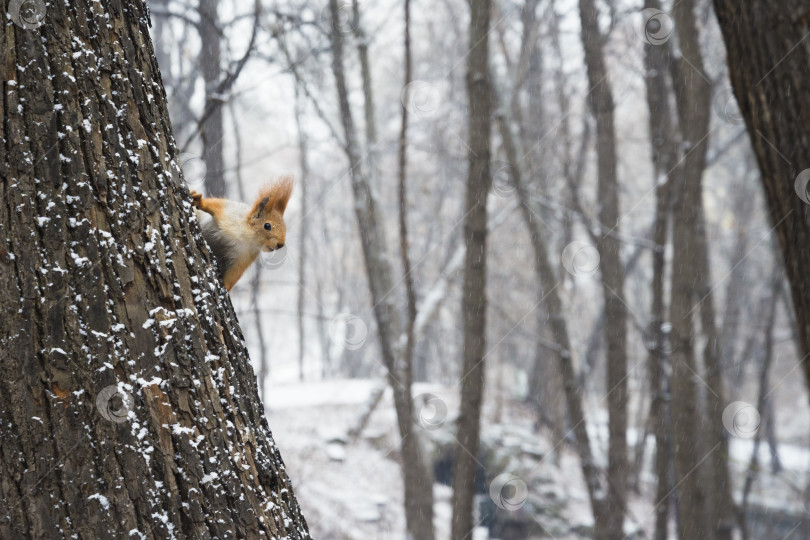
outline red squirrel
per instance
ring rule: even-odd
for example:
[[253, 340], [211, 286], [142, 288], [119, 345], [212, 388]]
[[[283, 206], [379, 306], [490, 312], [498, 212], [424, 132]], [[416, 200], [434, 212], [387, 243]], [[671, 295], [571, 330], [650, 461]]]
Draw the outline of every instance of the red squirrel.
[[292, 192], [293, 182], [292, 177], [283, 177], [262, 190], [252, 207], [246, 204], [219, 198], [204, 198], [200, 192], [191, 191], [192, 203], [197, 209], [197, 217], [200, 223], [203, 235], [217, 261], [226, 289], [230, 291], [246, 270], [256, 259], [262, 250], [271, 252], [284, 246], [286, 231], [283, 215]]

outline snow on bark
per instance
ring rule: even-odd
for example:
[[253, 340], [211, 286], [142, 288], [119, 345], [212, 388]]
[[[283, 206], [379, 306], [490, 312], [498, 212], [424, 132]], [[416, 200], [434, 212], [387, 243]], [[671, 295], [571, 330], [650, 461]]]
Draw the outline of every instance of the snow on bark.
[[230, 302], [206, 250], [180, 174], [163, 91], [148, 32], [150, 20], [142, 1], [91, 3], [48, 3], [41, 26], [26, 30], [8, 19], [0, 28], [5, 60], [0, 67], [4, 99], [0, 103], [4, 120], [0, 128], [0, 271], [0, 366], [5, 375], [0, 382], [0, 538], [69, 536], [165, 538], [310, 537], [263, 413], [243, 339]]

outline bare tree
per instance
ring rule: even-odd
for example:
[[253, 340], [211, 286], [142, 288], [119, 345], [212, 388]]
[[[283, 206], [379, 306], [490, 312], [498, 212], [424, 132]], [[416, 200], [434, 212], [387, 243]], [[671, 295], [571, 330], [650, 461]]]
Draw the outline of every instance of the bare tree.
[[600, 478], [601, 472], [594, 461], [583, 405], [583, 388], [575, 367], [574, 351], [570, 339], [563, 301], [558, 288], [559, 283], [550, 258], [548, 248], [531, 201], [527, 184], [512, 131], [510, 127], [513, 123], [506, 113], [505, 103], [502, 98], [497, 100], [501, 106], [499, 119], [500, 131], [510, 168], [510, 175], [515, 184], [517, 195], [521, 206], [523, 219], [528, 229], [534, 257], [535, 273], [541, 292], [540, 303], [544, 304], [549, 318], [548, 324], [555, 346], [554, 348], [562, 381], [570, 429], [563, 437], [563, 441], [573, 432], [575, 444], [594, 516], [604, 513], [603, 487]]
[[[653, 227], [653, 241], [655, 245], [652, 255], [653, 261], [651, 320], [645, 329], [650, 353], [648, 358], [651, 389], [650, 420], [655, 438], [655, 468], [657, 480], [655, 500], [656, 504], [655, 540], [666, 540], [668, 532], [671, 487], [670, 474], [672, 457], [670, 451], [671, 428], [668, 393], [667, 367], [671, 351], [671, 324], [667, 322], [667, 312], [664, 300], [665, 274], [665, 252], [667, 244], [671, 209], [671, 189], [673, 178], [678, 172], [678, 144], [673, 131], [674, 120], [670, 105], [671, 87], [667, 74], [671, 72], [670, 66], [671, 58], [669, 47], [647, 42], [645, 46], [645, 79], [649, 112], [649, 124], [656, 197], [655, 221]], [[661, 11], [659, 0], [646, 0], [645, 8]]]
[[[366, 34], [361, 19], [359, 0], [352, 0], [352, 28], [356, 42], [361, 71], [362, 84], [364, 97], [364, 113], [366, 140], [366, 150], [368, 162], [368, 172], [371, 184], [377, 189], [379, 174], [378, 142], [377, 127], [372, 85], [371, 63], [369, 57], [369, 38]], [[408, 20], [406, 15], [406, 32], [409, 32]], [[409, 50], [406, 46], [406, 56]], [[409, 12], [408, 5], [405, 10]]]
[[[512, 91], [507, 103], [493, 73], [492, 77], [499, 107], [497, 117], [508, 165], [507, 171], [516, 188], [524, 224], [529, 232], [529, 237], [535, 257], [535, 272], [538, 279], [540, 300], [536, 315], [538, 333], [542, 334], [548, 326], [552, 331], [552, 340], [557, 344], [556, 352], [567, 351], [570, 344], [564, 313], [549, 312], [550, 303], [545, 302], [547, 294], [558, 296], [556, 271], [549, 258], [548, 246], [541, 228], [540, 208], [531, 195], [531, 191], [547, 192], [550, 183], [548, 169], [542, 165], [548, 158], [547, 145], [543, 145], [543, 131], [548, 129], [548, 122], [541, 97], [541, 87], [544, 74], [542, 50], [538, 41], [540, 30], [537, 18], [538, 0], [525, 0], [520, 15], [522, 29], [518, 61], [510, 60], [503, 29], [498, 25], [499, 41], [504, 57], [513, 70]], [[529, 379], [529, 400], [536, 409], [539, 421], [550, 425], [555, 441], [565, 440], [565, 413], [564, 384], [560, 375], [559, 365], [547, 362], [549, 343], [542, 339], [537, 339]], [[551, 317], [563, 319], [561, 329], [547, 323]], [[556, 14], [552, 14], [552, 32], [556, 32]], [[551, 301], [561, 308], [562, 302], [558, 298]], [[554, 450], [555, 461], [559, 461], [559, 453]], [[517, 148], [531, 148], [525, 153]], [[557, 337], [560, 331], [565, 333], [565, 337]], [[532, 178], [537, 185], [529, 185]], [[522, 105], [524, 95], [526, 104]]]
[[491, 10], [491, 0], [471, 0], [466, 83], [469, 105], [468, 127], [469, 167], [465, 199], [464, 236], [466, 247], [461, 311], [463, 319], [463, 356], [461, 390], [461, 403], [458, 425], [457, 443], [454, 453], [453, 488], [452, 506], [453, 512], [451, 536], [452, 540], [462, 540], [470, 536], [473, 529], [473, 501], [475, 489], [475, 477], [480, 439], [480, 419], [484, 379], [486, 331], [487, 198], [492, 182], [490, 170], [491, 146], [491, 116], [493, 109], [492, 90], [489, 69], [489, 41]]
[[[403, 271], [403, 282], [405, 287], [406, 317], [405, 343], [403, 352], [405, 369], [406, 385], [411, 387], [413, 383], [413, 361], [415, 342], [415, 326], [417, 314], [416, 298], [414, 284], [413, 270], [409, 253], [408, 226], [407, 167], [408, 123], [408, 94], [412, 76], [411, 29], [410, 0], [404, 0], [404, 91], [405, 95], [402, 100], [401, 115], [401, 124], [398, 149], [398, 206], [400, 255]], [[376, 143], [376, 134], [372, 133], [368, 135], [370, 145]], [[372, 169], [376, 167], [376, 160], [372, 159], [371, 164]]]
[[703, 70], [702, 57], [698, 44], [693, 11], [695, 2], [689, 0], [675, 6], [674, 16], [680, 37], [681, 56], [674, 79], [678, 118], [686, 151], [683, 156], [674, 206], [673, 245], [678, 254], [673, 260], [673, 274], [671, 288], [670, 318], [676, 342], [672, 358], [672, 417], [675, 454], [675, 481], [678, 488], [678, 518], [679, 534], [684, 537], [696, 537], [709, 531], [709, 505], [704, 462], [717, 448], [707, 448], [707, 426], [701, 410], [696, 374], [698, 370], [694, 349], [695, 338], [694, 311], [699, 308], [693, 273], [698, 271], [702, 254], [698, 244], [696, 221], [702, 218], [702, 189], [701, 178], [705, 167], [709, 133], [711, 86]]
[[340, 12], [337, 0], [330, 0], [329, 5], [331, 16], [332, 68], [335, 77], [346, 153], [350, 164], [350, 175], [368, 280], [383, 360], [393, 392], [402, 451], [406, 517], [408, 532], [416, 538], [433, 539], [433, 517], [432, 476], [423, 459], [419, 441], [419, 434], [413, 421], [413, 407], [411, 390], [406, 373], [411, 369], [401, 361], [403, 327], [400, 314], [391, 295], [394, 290], [391, 266], [386, 254], [387, 248], [383, 229], [377, 218], [380, 214], [379, 205], [364, 169], [363, 159], [360, 154], [352, 111], [349, 103], [344, 62], [344, 37], [340, 23]]
[[605, 62], [603, 47], [605, 40], [598, 23], [599, 12], [593, 0], [580, 0], [580, 15], [589, 86], [589, 103], [596, 122], [597, 165], [600, 232], [597, 245], [600, 258], [604, 303], [604, 332], [607, 349], [607, 395], [609, 418], [608, 481], [608, 496], [604, 513], [596, 515], [596, 538], [620, 538], [623, 534], [627, 476], [629, 471], [627, 460], [627, 401], [628, 397], [627, 378], [627, 319], [624, 296], [624, 270], [621, 258], [619, 188], [617, 174], [617, 146], [614, 122], [614, 105], [610, 81]]
[[[756, 409], [762, 411], [766, 411], [770, 384], [769, 380], [770, 370], [774, 354], [774, 338], [773, 333], [780, 296], [779, 291], [783, 286], [784, 276], [781, 268], [773, 272], [770, 285], [770, 295], [761, 302], [761, 312], [769, 314], [765, 319], [764, 341], [760, 355], [759, 384]], [[759, 429], [754, 435], [754, 442], [743, 487], [740, 507], [738, 512], [743, 538], [750, 538], [750, 533], [747, 523], [747, 513], [749, 509], [749, 497], [760, 468], [759, 461], [759, 452], [762, 433]], [[766, 418], [766, 422], [773, 423], [772, 418]]]
[[304, 380], [304, 366], [306, 335], [306, 330], [304, 321], [305, 297], [307, 282], [306, 266], [307, 260], [307, 238], [309, 230], [309, 207], [308, 184], [310, 180], [308, 150], [308, 139], [302, 124], [303, 106], [303, 100], [296, 85], [295, 121], [298, 135], [299, 157], [301, 176], [298, 183], [300, 187], [301, 201], [300, 239], [298, 256], [299, 260], [299, 265], [298, 269], [299, 277], [297, 307], [298, 305], [298, 326], [299, 330], [298, 343], [299, 365], [299, 379]]
[[199, 31], [201, 43], [200, 68], [205, 86], [205, 110], [210, 111], [201, 123], [201, 133], [203, 145], [203, 159], [206, 165], [206, 185], [209, 195], [215, 197], [223, 197], [228, 193], [224, 177], [224, 161], [223, 142], [224, 138], [222, 96], [218, 91], [218, 86], [222, 77], [221, 58], [221, 47], [222, 31], [218, 12], [220, 0], [199, 0]]

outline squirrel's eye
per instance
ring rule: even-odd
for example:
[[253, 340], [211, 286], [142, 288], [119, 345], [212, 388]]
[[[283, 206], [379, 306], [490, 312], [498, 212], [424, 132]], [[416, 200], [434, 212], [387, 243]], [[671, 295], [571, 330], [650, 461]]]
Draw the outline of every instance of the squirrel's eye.
[[269, 223], [265, 223], [264, 225], [264, 229], [268, 231], [270, 231], [272, 229], [272, 225]]

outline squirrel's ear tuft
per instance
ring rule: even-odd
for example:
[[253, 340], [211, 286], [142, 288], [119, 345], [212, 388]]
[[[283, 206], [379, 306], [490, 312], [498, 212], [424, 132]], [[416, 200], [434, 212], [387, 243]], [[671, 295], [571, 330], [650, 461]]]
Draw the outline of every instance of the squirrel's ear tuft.
[[251, 210], [250, 215], [258, 219], [263, 219], [270, 211], [277, 210], [283, 214], [290, 199], [294, 183], [291, 176], [285, 176], [268, 185], [261, 190], [255, 204]]
[[292, 193], [294, 182], [292, 176], [284, 176], [270, 186], [267, 193], [270, 197], [270, 200], [267, 204], [267, 208], [277, 210], [283, 215]]

